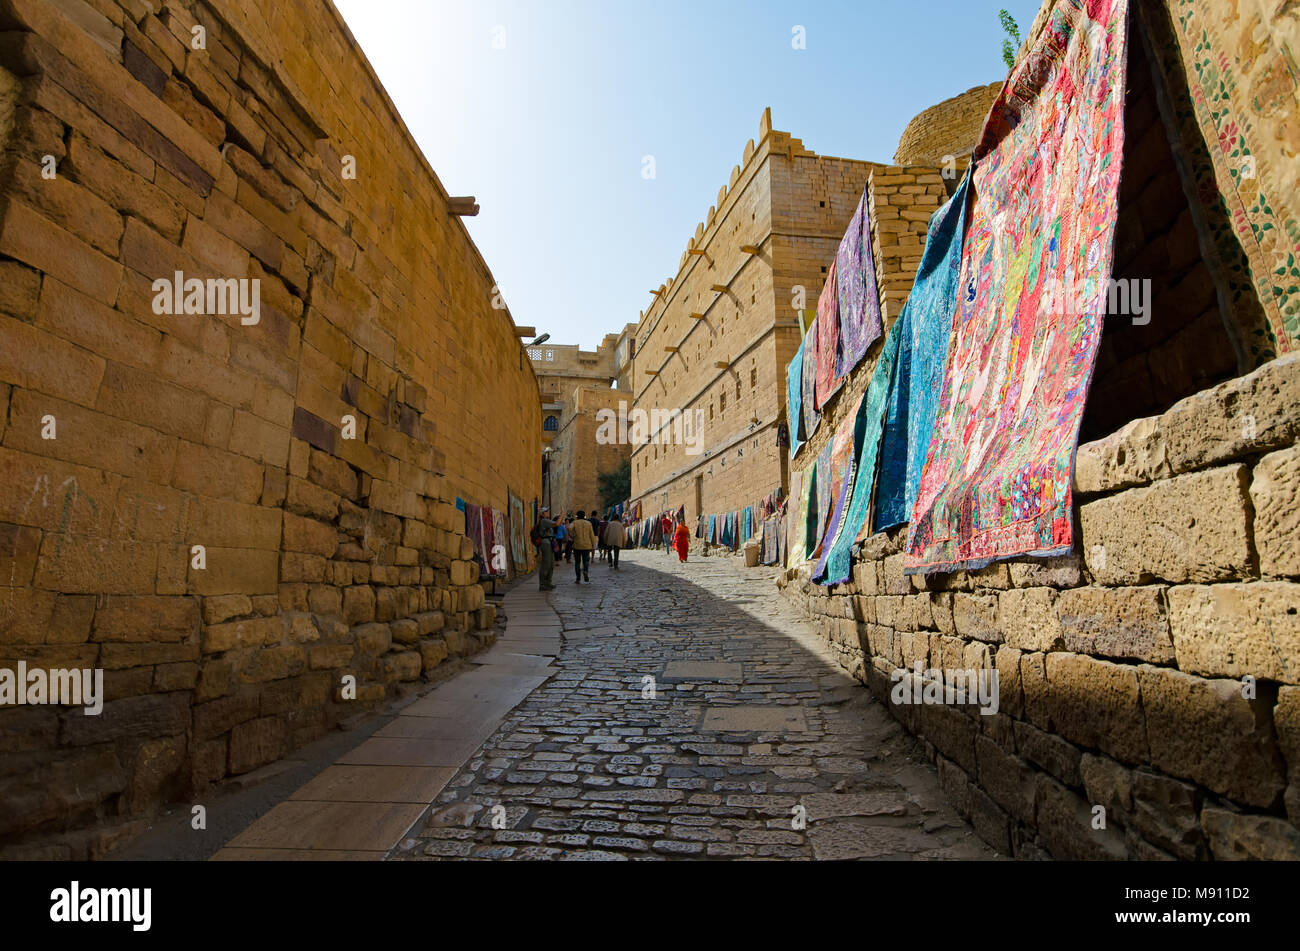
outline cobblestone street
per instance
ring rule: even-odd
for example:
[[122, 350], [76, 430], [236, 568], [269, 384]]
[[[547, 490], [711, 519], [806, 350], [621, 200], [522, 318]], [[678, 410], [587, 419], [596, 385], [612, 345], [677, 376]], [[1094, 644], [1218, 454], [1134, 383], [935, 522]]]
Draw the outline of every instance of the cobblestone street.
[[[672, 858], [961, 859], [994, 856], [942, 798], [935, 773], [915, 743], [865, 689], [836, 667], [809, 627], [778, 598], [771, 569], [748, 569], [735, 557], [692, 558], [685, 566], [657, 550], [629, 550], [616, 573], [601, 561], [592, 564], [592, 584], [574, 585], [570, 565], [559, 563], [550, 602], [564, 627], [556, 673], [522, 702], [445, 788], [429, 816], [389, 857], [399, 859], [648, 859]], [[524, 582], [539, 609], [546, 609], [530, 578]]]

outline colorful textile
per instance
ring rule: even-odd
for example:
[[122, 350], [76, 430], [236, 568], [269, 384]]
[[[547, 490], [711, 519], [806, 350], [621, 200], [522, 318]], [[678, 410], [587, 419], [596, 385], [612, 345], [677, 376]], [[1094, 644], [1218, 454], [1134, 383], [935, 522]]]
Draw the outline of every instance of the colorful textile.
[[1249, 270], [1267, 318], [1267, 331], [1277, 355], [1300, 349], [1300, 122], [1295, 115], [1300, 94], [1300, 14], [1292, 4], [1268, 0], [1168, 0], [1170, 18], [1198, 124], [1213, 165], [1216, 188], [1227, 204], [1232, 225], [1249, 262]]
[[508, 496], [510, 515], [510, 542], [512, 559], [517, 569], [521, 571], [527, 567], [526, 551], [526, 543], [527, 533], [525, 523], [524, 507], [521, 499], [508, 492]]
[[[820, 555], [812, 575], [813, 581], [820, 581], [824, 574], [835, 540], [844, 521], [845, 507], [851, 494], [857, 471], [857, 451], [861, 447], [864, 393], [852, 413], [846, 414], [832, 442], [831, 471], [827, 501], [830, 512], [827, 522]], [[865, 477], [870, 478], [874, 476], [874, 469]]]
[[761, 555], [761, 562], [765, 565], [771, 565], [776, 563], [778, 555], [777, 516], [770, 516], [763, 522], [763, 529]]
[[783, 552], [782, 565], [788, 568], [793, 566], [790, 560], [791, 553], [797, 550], [797, 540], [793, 537], [795, 524], [797, 524], [802, 498], [803, 474], [798, 470], [792, 470], [789, 475], [790, 499], [787, 509], [788, 516], [784, 523]]
[[1294, 58], [1300, 48], [1300, 19], [1294, 10], [1283, 14], [1283, 5], [1254, 0], [1226, 5], [1220, 0], [1171, 0], [1166, 4], [1136, 4], [1157, 82], [1157, 97], [1199, 236], [1203, 257], [1216, 284], [1220, 307], [1238, 355], [1239, 372], [1245, 373], [1280, 354], [1300, 347], [1300, 188], [1300, 122], [1276, 120], [1295, 108], [1300, 72]]
[[997, 559], [1028, 554], [1045, 555], [1068, 551], [1073, 543], [1071, 482], [1077, 433], [1097, 351], [1111, 270], [1122, 149], [1128, 6], [1123, 0], [1059, 0], [1033, 47], [1012, 72], [991, 111], [975, 153], [971, 185], [975, 198], [963, 252], [960, 291], [936, 420], [909, 529], [905, 568], [913, 572], [978, 567]]
[[802, 370], [801, 404], [803, 420], [803, 437], [805, 441], [812, 439], [820, 423], [820, 416], [816, 408], [818, 320], [814, 317], [801, 345], [803, 353]]
[[808, 554], [809, 560], [819, 556], [834, 499], [831, 493], [832, 473], [832, 461], [834, 440], [826, 445], [818, 456], [815, 477], [815, 487], [813, 497], [816, 509], [810, 513], [810, 520], [814, 528], [814, 534], [809, 543]]
[[865, 189], [855, 212], [838, 248], [835, 265], [839, 322], [839, 351], [837, 361], [837, 375], [845, 379], [863, 358], [870, 347], [883, 333], [872, 247], [867, 193]]
[[490, 506], [481, 506], [480, 511], [482, 526], [482, 541], [483, 547], [480, 553], [480, 573], [486, 575], [490, 575], [495, 573], [491, 567], [492, 563], [492, 553], [497, 543], [495, 529], [495, 512]]
[[970, 176], [968, 171], [953, 197], [931, 219], [922, 260], [912, 289], [899, 320], [904, 325], [887, 403], [874, 508], [874, 531], [880, 531], [906, 523], [910, 517], [933, 428], [938, 399], [941, 390], [953, 310], [956, 303]]
[[855, 416], [854, 431], [854, 472], [851, 485], [845, 493], [844, 510], [834, 537], [826, 546], [829, 550], [820, 563], [814, 577], [820, 576], [820, 583], [827, 585], [843, 583], [850, 578], [851, 552], [861, 529], [867, 526], [882, 431], [884, 405], [903, 333], [903, 325], [900, 319], [890, 329]]
[[486, 574], [486, 563], [484, 559], [485, 545], [483, 530], [484, 524], [481, 507], [466, 502], [465, 510], [466, 518], [466, 534], [473, 543], [475, 559], [479, 566], [480, 574]]
[[502, 555], [504, 556], [504, 548], [508, 541], [512, 542], [508, 533], [506, 519], [504, 511], [493, 509], [492, 514], [493, 518], [494, 544], [493, 551], [489, 553], [489, 564], [491, 569], [490, 573], [499, 576], [506, 576], [508, 572], [508, 565], [504, 557], [498, 559], [494, 557], [496, 546], [502, 547]]
[[804, 443], [804, 422], [802, 404], [803, 366], [805, 348], [802, 340], [787, 368], [786, 380], [787, 400], [787, 415], [790, 444], [789, 458], [794, 458]]
[[777, 539], [778, 551], [776, 564], [781, 565], [785, 565], [787, 560], [788, 548], [788, 537], [786, 529], [786, 524], [788, 520], [787, 515], [784, 513], [777, 516]]
[[837, 281], [837, 265], [833, 260], [818, 301], [817, 311], [815, 406], [820, 411], [843, 383], [844, 379], [838, 372], [839, 332]]
[[799, 510], [794, 529], [794, 559], [791, 563], [792, 567], [803, 563], [810, 558], [819, 537], [816, 533], [816, 476], [817, 460], [803, 472], [803, 484]]
[[684, 523], [679, 523], [675, 529], [674, 546], [679, 556], [680, 562], [686, 562], [688, 556], [690, 540], [690, 534]]

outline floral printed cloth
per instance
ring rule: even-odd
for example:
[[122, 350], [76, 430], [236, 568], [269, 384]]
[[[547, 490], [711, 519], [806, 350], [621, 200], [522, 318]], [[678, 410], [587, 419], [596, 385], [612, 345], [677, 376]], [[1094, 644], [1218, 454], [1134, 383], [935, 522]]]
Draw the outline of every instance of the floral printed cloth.
[[1112, 262], [1123, 141], [1129, 9], [1126, 0], [1060, 0], [1033, 46], [1012, 72], [991, 111], [975, 153], [971, 183], [974, 199], [962, 254], [961, 278], [941, 396], [909, 529], [905, 568], [912, 572], [976, 568], [1000, 558], [1068, 552], [1074, 541], [1071, 486], [1077, 435], [1098, 347]]

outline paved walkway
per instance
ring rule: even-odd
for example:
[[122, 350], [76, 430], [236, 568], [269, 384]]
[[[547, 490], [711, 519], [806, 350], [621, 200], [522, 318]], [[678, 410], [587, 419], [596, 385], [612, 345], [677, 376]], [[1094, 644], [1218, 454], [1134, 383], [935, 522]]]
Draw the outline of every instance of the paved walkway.
[[[575, 585], [568, 565], [559, 564], [549, 605], [529, 582], [512, 592], [506, 638], [493, 649], [493, 663], [513, 677], [554, 655], [561, 621], [563, 642], [553, 677], [539, 672], [529, 694], [494, 731], [478, 732], [457, 750], [476, 749], [442, 788], [429, 815], [390, 853], [393, 859], [539, 859], [788, 858], [965, 859], [994, 855], [942, 799], [934, 770], [884, 708], [836, 666], [811, 627], [776, 594], [772, 569], [746, 569], [736, 557], [693, 558], [687, 566], [657, 550], [625, 551], [621, 571], [593, 563], [591, 585]], [[400, 737], [451, 737], [460, 714], [454, 700], [440, 696], [429, 712], [413, 709]], [[445, 721], [444, 732], [420, 732], [419, 716]], [[369, 762], [389, 762], [378, 749]], [[489, 666], [479, 677], [500, 676]], [[403, 750], [422, 748], [413, 738]]]
[[508, 712], [556, 671], [549, 664], [561, 647], [561, 620], [536, 590], [533, 579], [527, 579], [504, 597], [502, 609], [511, 618], [505, 638], [474, 659], [475, 669], [455, 677], [402, 709], [399, 715], [246, 828], [213, 856], [213, 860], [378, 860], [395, 847], [457, 773], [498, 730]]

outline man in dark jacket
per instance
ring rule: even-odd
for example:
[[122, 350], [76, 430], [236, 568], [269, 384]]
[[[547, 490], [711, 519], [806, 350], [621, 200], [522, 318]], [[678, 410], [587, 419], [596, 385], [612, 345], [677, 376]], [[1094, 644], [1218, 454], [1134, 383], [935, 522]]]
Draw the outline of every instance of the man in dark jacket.
[[552, 580], [555, 558], [553, 543], [555, 528], [555, 523], [550, 519], [549, 508], [541, 508], [539, 523], [534, 531], [537, 542], [539, 561], [539, 591], [554, 590]]

